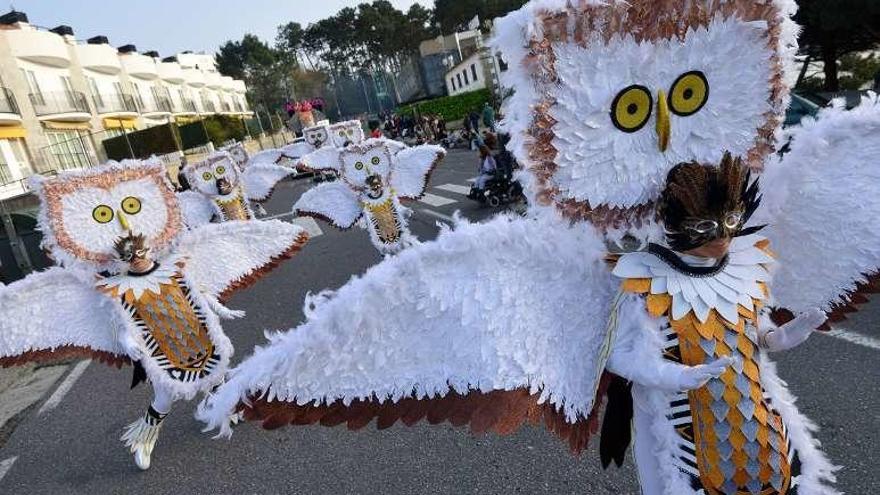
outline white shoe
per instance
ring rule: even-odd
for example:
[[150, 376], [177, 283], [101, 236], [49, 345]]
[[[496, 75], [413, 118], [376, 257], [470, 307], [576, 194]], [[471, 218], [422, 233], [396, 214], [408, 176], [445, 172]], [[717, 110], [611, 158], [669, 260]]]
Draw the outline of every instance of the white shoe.
[[148, 470], [151, 464], [151, 455], [157, 441], [160, 430], [162, 425], [162, 421], [166, 415], [160, 415], [154, 411], [151, 407], [144, 417], [127, 426], [121, 440], [134, 456], [135, 463], [142, 470]]

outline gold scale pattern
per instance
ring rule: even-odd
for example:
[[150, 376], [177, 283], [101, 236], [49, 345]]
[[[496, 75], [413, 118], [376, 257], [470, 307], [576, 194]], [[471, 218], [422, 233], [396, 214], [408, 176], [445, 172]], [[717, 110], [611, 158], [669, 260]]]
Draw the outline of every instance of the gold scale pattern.
[[160, 294], [147, 290], [138, 299], [130, 289], [122, 296], [125, 303], [135, 309], [136, 313], [157, 343], [161, 352], [175, 368], [185, 371], [200, 372], [209, 363], [209, 359], [214, 353], [214, 347], [207, 330], [190, 304], [179, 282], [173, 277], [169, 282], [160, 284]]
[[366, 203], [363, 205], [369, 213], [371, 222], [380, 240], [386, 244], [393, 244], [397, 242], [401, 239], [402, 231], [401, 224], [398, 213], [390, 197], [388, 200], [378, 205]]
[[[680, 357], [665, 356], [689, 366], [704, 364], [723, 356], [733, 356], [741, 363], [729, 368], [720, 377], [687, 394], [693, 425], [692, 430], [678, 429], [679, 434], [694, 447], [701, 481], [708, 495], [785, 495], [791, 487], [792, 474], [788, 456], [789, 442], [781, 417], [765, 400], [757, 357], [758, 347], [747, 331], [747, 326], [756, 325], [762, 301], [754, 299], [755, 311], [739, 306], [739, 320], [733, 323], [726, 320], [714, 309], [705, 323], [699, 321], [692, 311], [678, 321], [671, 318], [672, 297], [668, 294], [650, 294], [651, 279], [628, 279], [623, 282], [623, 291], [645, 295], [648, 312], [655, 318], [666, 317], [679, 340]], [[760, 284], [767, 298], [767, 285]]]
[[220, 209], [223, 215], [225, 220], [229, 221], [242, 220], [252, 220], [248, 210], [245, 206], [243, 197], [239, 195], [231, 200], [225, 202], [217, 200], [216, 202]]

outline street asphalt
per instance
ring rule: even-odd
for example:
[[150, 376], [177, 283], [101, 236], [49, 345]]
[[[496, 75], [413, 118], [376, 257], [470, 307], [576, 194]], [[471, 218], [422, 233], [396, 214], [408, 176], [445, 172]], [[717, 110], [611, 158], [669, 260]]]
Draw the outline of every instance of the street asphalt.
[[[14, 421], [17, 426], [0, 449], [0, 494], [294, 494], [638, 494], [637, 482], [631, 460], [621, 469], [601, 470], [595, 442], [579, 459], [570, 455], [565, 445], [542, 428], [526, 428], [509, 437], [475, 436], [467, 430], [444, 426], [395, 427], [380, 433], [372, 426], [352, 434], [343, 427], [291, 427], [269, 432], [252, 423], [237, 426], [231, 440], [216, 440], [201, 431], [201, 424], [192, 419], [195, 403], [178, 403], [165, 423], [149, 472], [140, 472], [118, 439], [124, 426], [142, 415], [151, 398], [147, 386], [130, 391], [131, 369], [117, 370], [92, 362], [77, 379], [61, 379], [59, 387], [71, 386], [54, 409], [37, 403]], [[830, 459], [841, 467], [838, 487], [847, 493], [861, 495], [880, 493], [880, 397], [876, 390], [880, 378], [879, 305], [872, 303], [844, 325], [847, 339], [816, 334], [802, 347], [778, 357], [781, 374], [799, 398], [799, 407], [822, 428], [818, 434]], [[263, 331], [293, 328], [304, 318], [300, 309], [306, 292], [337, 287], [381, 260], [360, 228], [342, 232], [318, 221], [323, 234], [312, 239], [302, 252], [251, 288], [236, 295], [228, 305], [248, 311], [246, 319], [223, 323], [236, 348], [235, 362], [249, 355], [254, 346], [264, 343]], [[473, 221], [487, 218], [497, 211], [482, 207], [445, 185], [466, 187], [476, 168], [477, 158], [473, 152], [453, 152], [434, 174], [429, 189], [431, 203], [413, 202], [412, 230], [422, 241], [435, 237], [438, 222], [447, 222], [456, 210]], [[312, 182], [302, 179], [281, 184], [267, 207], [270, 215], [285, 214]]]

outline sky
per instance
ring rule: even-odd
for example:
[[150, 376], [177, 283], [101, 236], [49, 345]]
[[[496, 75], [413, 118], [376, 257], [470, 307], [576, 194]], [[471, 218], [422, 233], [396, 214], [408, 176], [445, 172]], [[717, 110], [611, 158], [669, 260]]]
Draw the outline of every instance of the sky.
[[[274, 42], [278, 25], [293, 21], [306, 25], [331, 15], [346, 6], [355, 6], [365, 0], [126, 0], [15, 0], [1, 3], [0, 13], [7, 13], [10, 6], [27, 14], [31, 24], [50, 28], [62, 24], [71, 26], [79, 39], [86, 39], [96, 35], [106, 35], [114, 47], [132, 43], [141, 51], [157, 50], [163, 58], [185, 50], [215, 52], [220, 44], [228, 40], [240, 40], [245, 33], [252, 33], [269, 42]], [[390, 0], [398, 9], [405, 10], [416, 2], [431, 8], [434, 0]]]

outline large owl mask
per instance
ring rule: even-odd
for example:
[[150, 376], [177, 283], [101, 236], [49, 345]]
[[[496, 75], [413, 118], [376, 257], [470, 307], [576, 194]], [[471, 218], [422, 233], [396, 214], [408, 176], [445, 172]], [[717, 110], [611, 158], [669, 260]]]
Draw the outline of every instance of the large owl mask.
[[323, 126], [316, 126], [303, 129], [303, 132], [306, 142], [316, 148], [320, 148], [330, 140], [329, 127], [321, 125]]
[[340, 154], [340, 178], [354, 190], [363, 194], [366, 199], [374, 201], [383, 200], [389, 193], [388, 187], [391, 170], [391, 153], [387, 146], [379, 142], [374, 142], [369, 144], [359, 145], [352, 145], [344, 149]]
[[53, 258], [64, 265], [86, 262], [100, 266], [114, 261], [118, 256], [114, 248], [119, 239], [129, 234], [143, 236], [153, 252], [161, 251], [171, 243], [181, 229], [181, 215], [175, 192], [167, 180], [165, 166], [158, 162], [147, 163], [127, 160], [120, 163], [114, 162], [88, 171], [64, 172], [51, 179], [34, 181], [42, 204], [39, 221], [44, 237], [43, 245], [50, 251]]
[[507, 104], [508, 126], [512, 132], [514, 152], [527, 169], [531, 192], [539, 204], [553, 205], [572, 219], [608, 220], [608, 214], [624, 210], [650, 212], [670, 169], [683, 161], [717, 165], [727, 151], [758, 170], [774, 149], [774, 135], [785, 109], [787, 90], [783, 82], [783, 61], [793, 53], [796, 29], [787, 16], [796, 8], [789, 0], [697, 0], [559, 1], [536, 2], [499, 22], [497, 44], [512, 66], [504, 80], [519, 89]]
[[335, 124], [329, 127], [330, 138], [332, 143], [335, 147], [340, 148], [353, 144], [358, 144], [364, 141], [364, 133], [360, 121], [356, 120], [352, 120]]
[[235, 193], [240, 181], [240, 171], [233, 156], [226, 152], [218, 152], [211, 155], [205, 160], [186, 167], [185, 172], [192, 188], [205, 195], [212, 197], [229, 195]]

